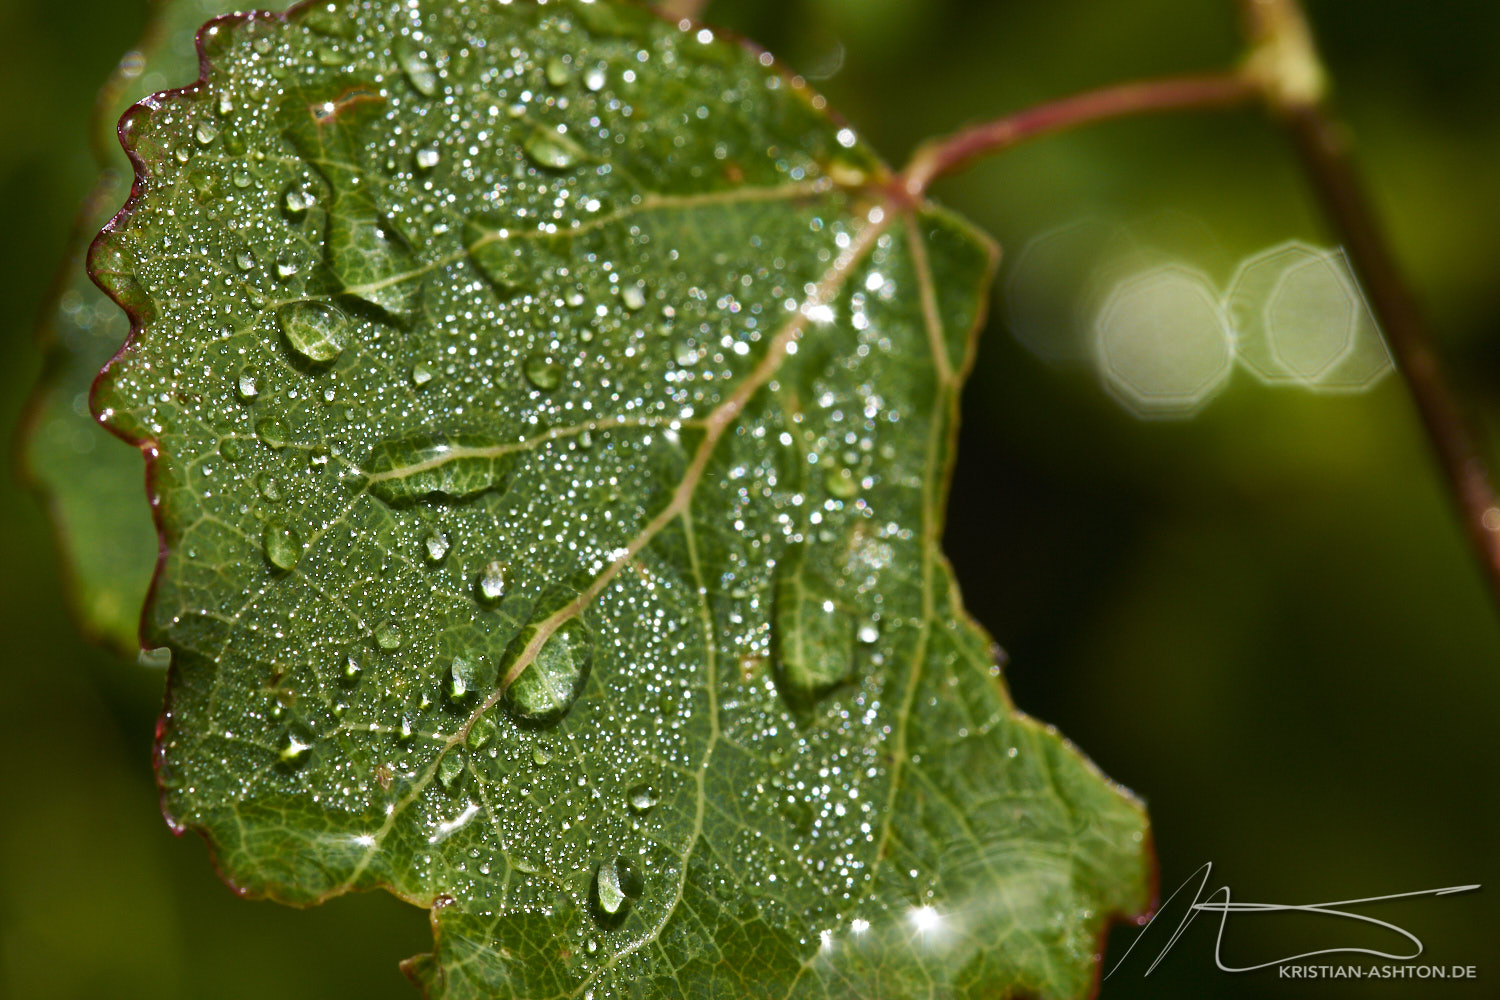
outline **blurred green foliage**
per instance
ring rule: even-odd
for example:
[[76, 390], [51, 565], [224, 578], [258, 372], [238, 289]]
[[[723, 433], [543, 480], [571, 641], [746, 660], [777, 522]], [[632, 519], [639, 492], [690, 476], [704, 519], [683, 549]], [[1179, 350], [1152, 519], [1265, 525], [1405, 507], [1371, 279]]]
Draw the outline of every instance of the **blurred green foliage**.
[[[1020, 348], [999, 318], [991, 324], [970, 392], [948, 541], [971, 609], [1010, 651], [1009, 679], [1019, 706], [1057, 725], [1152, 808], [1165, 891], [1208, 860], [1244, 900], [1306, 903], [1500, 878], [1500, 625], [1453, 520], [1399, 380], [1360, 396], [1328, 397], [1264, 388], [1241, 376], [1191, 422], [1140, 423], [1111, 401], [1087, 369], [1048, 367]], [[215, 879], [200, 842], [173, 839], [157, 818], [149, 748], [163, 676], [90, 649], [65, 616], [50, 530], [34, 498], [4, 483], [0, 610], [12, 646], [0, 674], [0, 995], [58, 997], [410, 997], [394, 960], [427, 947], [426, 915], [382, 895], [345, 899], [306, 913], [238, 900]], [[1229, 0], [715, 0], [712, 19], [763, 43], [814, 80], [857, 128], [898, 163], [919, 139], [969, 121], [1120, 78], [1225, 65], [1238, 50]], [[1381, 210], [1469, 402], [1500, 441], [1500, 117], [1500, 9], [1488, 2], [1309, 3]], [[1186, 218], [1173, 252], [1222, 280], [1237, 259], [1292, 237], [1331, 243], [1288, 149], [1268, 122], [1248, 114], [1121, 122], [1029, 146], [941, 185], [938, 195], [1016, 249], [1041, 232], [1091, 214], [1146, 227], [1165, 217]], [[39, 361], [31, 330], [76, 209], [95, 176], [87, 139], [94, 91], [143, 26], [145, 3], [0, 1], [0, 168], [4, 177], [5, 428], [12, 438]], [[1289, 984], [1270, 973], [1230, 977], [1212, 969], [1212, 928], [1197, 926], [1149, 980], [1134, 963], [1104, 985], [1102, 997], [1259, 997], [1282, 990], [1326, 997], [1487, 995], [1487, 984]], [[1492, 984], [1500, 904], [1487, 892], [1372, 911], [1413, 929], [1436, 964], [1477, 964]], [[1273, 921], [1233, 925], [1229, 961], [1293, 950], [1321, 928]]]

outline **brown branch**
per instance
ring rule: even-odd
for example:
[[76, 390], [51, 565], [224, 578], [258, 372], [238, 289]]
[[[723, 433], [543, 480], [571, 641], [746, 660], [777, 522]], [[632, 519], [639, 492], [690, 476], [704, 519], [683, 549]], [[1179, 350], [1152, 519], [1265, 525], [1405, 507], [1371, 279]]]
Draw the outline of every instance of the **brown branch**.
[[1000, 152], [1028, 139], [1065, 131], [1083, 125], [1142, 114], [1184, 110], [1225, 109], [1254, 102], [1262, 93], [1256, 79], [1242, 72], [1173, 77], [1109, 86], [1045, 104], [969, 128], [921, 146], [900, 178], [909, 197], [921, 197], [936, 178], [962, 170], [979, 158]]
[[1285, 127], [1362, 284], [1414, 402], [1470, 542], [1496, 601], [1500, 603], [1500, 502], [1486, 455], [1457, 398], [1414, 298], [1396, 262], [1350, 153], [1348, 132], [1328, 109], [1324, 71], [1311, 33], [1297, 0], [1238, 0], [1253, 50], [1247, 67], [1259, 79], [1270, 106]]

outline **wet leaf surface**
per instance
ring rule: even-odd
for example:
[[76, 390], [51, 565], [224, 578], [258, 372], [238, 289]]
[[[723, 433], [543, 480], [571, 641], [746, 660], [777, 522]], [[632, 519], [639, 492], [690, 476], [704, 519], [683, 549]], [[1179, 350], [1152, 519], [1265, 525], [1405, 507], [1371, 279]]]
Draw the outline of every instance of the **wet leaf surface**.
[[880, 160], [760, 53], [619, 3], [555, 2], [322, 5], [226, 21], [205, 33], [206, 79], [137, 108], [123, 133], [141, 172], [130, 207], [95, 248], [90, 265], [139, 327], [97, 388], [94, 405], [115, 429], [158, 450], [153, 483], [168, 553], [147, 618], [148, 638], [174, 651], [159, 770], [169, 815], [210, 838], [226, 877], [248, 891], [300, 904], [377, 886], [432, 909], [437, 949], [407, 967], [434, 997], [1085, 996], [1103, 922], [1147, 902], [1143, 811], [1064, 742], [1008, 705], [989, 640], [965, 615], [939, 547], [959, 391], [995, 264], [989, 240], [937, 207], [890, 201]]

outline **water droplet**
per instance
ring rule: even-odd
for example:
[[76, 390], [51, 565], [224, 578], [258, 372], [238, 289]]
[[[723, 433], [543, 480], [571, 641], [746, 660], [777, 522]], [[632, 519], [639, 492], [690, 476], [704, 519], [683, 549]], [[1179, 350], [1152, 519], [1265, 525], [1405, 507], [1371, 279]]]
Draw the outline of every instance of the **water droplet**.
[[773, 597], [772, 620], [772, 652], [774, 676], [785, 697], [793, 703], [807, 703], [850, 680], [854, 670], [855, 618], [839, 599], [838, 589], [807, 565], [806, 551], [790, 553], [777, 567]]
[[468, 699], [474, 691], [478, 680], [478, 666], [475, 660], [464, 654], [453, 659], [449, 672], [448, 697], [455, 702], [462, 702]]
[[554, 391], [561, 383], [564, 372], [563, 367], [545, 354], [539, 352], [528, 357], [523, 365], [526, 378], [538, 391], [549, 392]]
[[646, 290], [644, 284], [636, 282], [625, 285], [620, 292], [622, 305], [629, 311], [635, 312], [644, 308], [647, 302]]
[[219, 448], [220, 453], [224, 458], [230, 462], [237, 462], [243, 455], [243, 449], [240, 441], [236, 438], [224, 438], [220, 443]]
[[444, 755], [439, 762], [438, 769], [438, 778], [444, 788], [451, 788], [464, 771], [466, 764], [463, 753], [456, 747]]
[[217, 127], [207, 122], [200, 122], [196, 127], [194, 134], [199, 144], [207, 146], [214, 142], [218, 135], [218, 131]]
[[606, 71], [601, 67], [596, 66], [588, 69], [585, 74], [584, 79], [585, 85], [590, 92], [597, 92], [603, 89], [607, 81]]
[[276, 267], [276, 272], [279, 277], [284, 280], [288, 279], [294, 276], [299, 272], [300, 268], [296, 262], [289, 259], [282, 259], [277, 262]]
[[283, 203], [287, 214], [294, 220], [302, 218], [315, 203], [315, 195], [300, 186], [292, 185], [286, 190]]
[[534, 764], [539, 767], [543, 767], [550, 763], [552, 759], [552, 755], [549, 749], [543, 744], [539, 744], [533, 748], [532, 757]]
[[256, 260], [252, 252], [248, 250], [241, 250], [236, 255], [236, 265], [243, 271], [248, 271], [254, 268], [256, 264]]
[[395, 51], [403, 71], [412, 87], [424, 96], [433, 97], [438, 91], [438, 74], [419, 47], [405, 35], [396, 40]]
[[465, 741], [467, 746], [472, 749], [480, 749], [496, 737], [499, 728], [487, 713], [475, 720], [470, 729]]
[[616, 857], [601, 863], [596, 871], [591, 901], [597, 909], [597, 915], [607, 922], [623, 918], [632, 902], [640, 898], [645, 889], [644, 880], [631, 862], [623, 857]]
[[440, 159], [440, 154], [438, 149], [434, 147], [427, 147], [417, 151], [414, 158], [418, 170], [427, 171], [433, 169], [438, 163]]
[[528, 157], [538, 166], [549, 170], [560, 171], [570, 169], [584, 156], [583, 150], [574, 142], [563, 134], [553, 130], [538, 128], [524, 141], [523, 148]]
[[649, 785], [642, 783], [632, 786], [627, 792], [627, 801], [632, 811], [638, 814], [645, 814], [655, 807], [660, 799]]
[[413, 367], [411, 371], [411, 380], [414, 386], [421, 387], [429, 383], [434, 378], [434, 374], [430, 366], [425, 362], [418, 362]]
[[571, 78], [572, 72], [568, 63], [560, 56], [554, 56], [549, 59], [546, 68], [547, 81], [554, 87], [561, 87], [567, 84]]
[[824, 484], [830, 496], [839, 500], [850, 500], [856, 497], [860, 491], [860, 484], [853, 471], [846, 467], [838, 466], [827, 470], [824, 479]]
[[405, 639], [403, 631], [398, 623], [394, 621], [387, 621], [378, 626], [374, 635], [377, 646], [381, 649], [387, 651], [393, 651], [401, 647]]
[[356, 683], [363, 673], [366, 659], [366, 651], [360, 647], [354, 647], [347, 653], [343, 674], [343, 680], [350, 684]]
[[511, 453], [486, 443], [468, 438], [452, 439], [426, 434], [377, 444], [367, 464], [369, 491], [389, 504], [398, 505], [434, 496], [462, 500], [504, 487], [506, 473], [512, 460]]
[[[592, 661], [593, 641], [589, 628], [576, 616], [559, 623], [534, 652], [531, 648], [549, 622], [544, 620], [527, 626], [510, 644], [500, 662], [499, 675], [503, 681], [511, 678], [505, 693], [507, 705], [513, 715], [526, 721], [553, 722], [564, 716], [575, 702], [587, 679]], [[511, 673], [526, 654], [533, 657], [512, 679]]]
[[313, 743], [311, 739], [304, 733], [289, 729], [283, 736], [279, 758], [283, 764], [290, 766], [298, 766], [306, 762], [309, 758]]
[[272, 519], [265, 524], [263, 532], [263, 551], [268, 561], [278, 570], [287, 571], [296, 565], [302, 553], [302, 542], [294, 530], [278, 519]]
[[861, 643], [868, 645], [876, 643], [879, 640], [881, 633], [878, 623], [871, 619], [865, 619], [860, 625], [858, 630], [857, 637]]
[[489, 603], [497, 602], [503, 596], [505, 588], [505, 569], [502, 563], [497, 560], [489, 562], [483, 569], [476, 580], [476, 588], [481, 599]]
[[258, 383], [256, 373], [252, 370], [248, 368], [242, 370], [237, 380], [236, 388], [241, 401], [250, 402], [255, 400], [258, 395]]
[[249, 188], [253, 182], [253, 177], [247, 170], [236, 170], [232, 176], [232, 182], [236, 188], [243, 190]]
[[342, 311], [329, 304], [309, 301], [298, 301], [283, 306], [276, 312], [279, 325], [290, 347], [305, 360], [315, 363], [325, 363], [333, 361], [343, 352], [347, 339], [348, 320]]
[[266, 473], [260, 473], [257, 477], [257, 483], [260, 494], [266, 499], [275, 501], [281, 499], [282, 493], [279, 485], [275, 478]]
[[435, 529], [425, 536], [423, 542], [427, 560], [433, 564], [440, 564], [446, 557], [450, 548], [450, 541], [447, 535], [443, 531]]

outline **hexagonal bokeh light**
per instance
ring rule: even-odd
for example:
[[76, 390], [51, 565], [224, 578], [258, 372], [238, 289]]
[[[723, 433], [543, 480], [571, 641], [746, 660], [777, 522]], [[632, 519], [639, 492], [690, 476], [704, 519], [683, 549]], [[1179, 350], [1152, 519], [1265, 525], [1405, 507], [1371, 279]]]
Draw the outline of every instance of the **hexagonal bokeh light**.
[[1225, 303], [1235, 334], [1235, 352], [1248, 370], [1266, 383], [1290, 383], [1325, 391], [1357, 391], [1370, 387], [1393, 368], [1391, 358], [1372, 314], [1341, 250], [1326, 250], [1295, 241], [1285, 243], [1249, 258], [1238, 268]]
[[1178, 418], [1193, 415], [1226, 385], [1234, 364], [1234, 344], [1215, 286], [1205, 274], [1181, 266], [1173, 265], [1156, 268], [1116, 286], [1099, 314], [1095, 326], [1095, 355], [1106, 389], [1135, 414], [1147, 418]]

